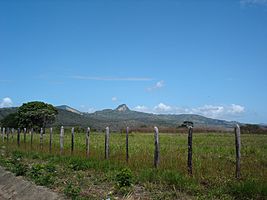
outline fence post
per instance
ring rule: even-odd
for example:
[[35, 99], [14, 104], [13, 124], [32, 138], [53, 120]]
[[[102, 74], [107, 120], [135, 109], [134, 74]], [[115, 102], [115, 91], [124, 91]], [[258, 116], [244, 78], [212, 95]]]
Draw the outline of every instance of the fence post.
[[32, 148], [33, 140], [33, 136], [34, 132], [32, 127], [30, 131], [31, 139], [30, 138], [31, 142], [30, 140], [31, 145], [31, 149]]
[[11, 137], [13, 143], [14, 132], [15, 132], [13, 127], [11, 130]]
[[7, 133], [6, 131], [7, 138], [7, 142], [9, 142], [9, 136], [10, 130], [11, 129], [7, 128]]
[[0, 136], [2, 133], [2, 127], [0, 127]]
[[43, 148], [43, 128], [41, 128], [40, 133], [40, 146], [42, 150]]
[[2, 139], [4, 143], [5, 131], [5, 127], [3, 127], [2, 134]]
[[71, 154], [73, 154], [74, 148], [74, 127], [72, 127], [71, 132], [72, 133], [71, 140]]
[[157, 127], [154, 127], [154, 136], [155, 144], [154, 159], [154, 167], [157, 168], [158, 168], [159, 162], [159, 152], [160, 154], [159, 149], [159, 132]]
[[86, 156], [89, 157], [89, 153], [90, 153], [89, 147], [90, 143], [89, 144], [90, 140], [89, 142], [90, 133], [90, 129], [88, 126], [86, 134]]
[[50, 134], [49, 143], [49, 153], [51, 153], [52, 149], [52, 139], [53, 129], [51, 126], [50, 130]]
[[129, 127], [127, 127], [126, 130], [126, 160], [128, 164], [129, 156], [129, 146], [128, 141], [129, 131]]
[[235, 131], [235, 138], [236, 154], [236, 178], [239, 179], [241, 178], [241, 145], [240, 132], [240, 128], [238, 124], [236, 124]]
[[108, 159], [109, 157], [109, 127], [106, 127], [105, 142], [105, 159]]
[[17, 144], [19, 148], [20, 145], [20, 128], [18, 128], [17, 131]]
[[194, 127], [190, 126], [188, 128], [188, 163], [187, 161], [188, 174], [192, 176], [192, 172], [193, 174], [192, 169], [192, 144], [193, 132], [193, 128]]
[[65, 127], [61, 126], [60, 135], [60, 154], [64, 153], [63, 152], [64, 138], [64, 128]]
[[24, 139], [24, 143], [26, 143], [26, 135], [27, 129], [25, 128], [23, 129]]

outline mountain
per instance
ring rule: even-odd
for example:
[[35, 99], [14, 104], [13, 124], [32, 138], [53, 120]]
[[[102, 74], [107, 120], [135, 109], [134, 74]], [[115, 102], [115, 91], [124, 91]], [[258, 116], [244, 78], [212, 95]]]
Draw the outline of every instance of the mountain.
[[57, 108], [58, 112], [58, 114], [54, 123], [53, 126], [77, 126], [88, 127], [92, 127], [92, 124], [91, 124], [89, 119], [84, 116], [83, 113], [79, 112], [75, 112], [68, 110], [70, 109], [65, 109]]
[[96, 111], [95, 113], [85, 114], [85, 115], [94, 125], [95, 129], [100, 129], [104, 127], [109, 126], [113, 129], [118, 130], [126, 127], [127, 126], [138, 128], [143, 127], [152, 127], [157, 126], [165, 128], [175, 128], [182, 124], [185, 121], [192, 121], [195, 127], [202, 128], [231, 128], [237, 122], [229, 122], [224, 120], [220, 120], [208, 118], [199, 115], [187, 114], [174, 115], [168, 114], [169, 115], [160, 114], [160, 115], [148, 113], [139, 112], [130, 110], [124, 103], [113, 110], [111, 109], [107, 109], [100, 111]]
[[121, 104], [123, 105], [119, 105], [115, 110], [121, 112], [127, 112], [131, 110], [126, 106], [128, 105], [125, 104]]
[[66, 105], [62, 105], [60, 106], [56, 106], [56, 108], [69, 111], [77, 114], [83, 115], [83, 113], [73, 108]]
[[[83, 113], [77, 110], [66, 105], [58, 106], [56, 107], [58, 111], [58, 115], [56, 116], [56, 120], [53, 126], [80, 126], [84, 127], [89, 126], [93, 128], [93, 129], [102, 130], [108, 125], [112, 130], [119, 130], [128, 126], [134, 128], [152, 128], [155, 126], [162, 128], [175, 128], [181, 125], [185, 121], [192, 121], [195, 127], [200, 128], [231, 128], [237, 122], [230, 122], [223, 120], [213, 119], [204, 117], [199, 115], [187, 114], [174, 115], [170, 114], [166, 115], [162, 114], [159, 115], [155, 114], [139, 112], [130, 110], [126, 104], [122, 104], [115, 109], [105, 109], [101, 111], [97, 111], [93, 113]], [[18, 108], [0, 108], [0, 120], [8, 114], [16, 112]]]

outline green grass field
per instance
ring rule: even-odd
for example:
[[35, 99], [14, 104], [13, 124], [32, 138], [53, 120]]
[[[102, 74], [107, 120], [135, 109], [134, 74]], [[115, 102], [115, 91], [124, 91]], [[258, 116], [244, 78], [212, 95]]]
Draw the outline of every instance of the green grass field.
[[[44, 141], [43, 148], [41, 148], [39, 135], [34, 135], [34, 141], [31, 147], [29, 134], [25, 143], [21, 133], [21, 145], [18, 149], [15, 134], [13, 140], [9, 135], [9, 141], [1, 141], [2, 149], [1, 164], [8, 169], [15, 171], [11, 160], [18, 158], [25, 168], [25, 176], [34, 180], [31, 172], [36, 163], [42, 163], [43, 167], [52, 164], [56, 171], [52, 175], [54, 179], [48, 184], [43, 184], [57, 191], [65, 193], [74, 199], [104, 199], [108, 197], [114, 198], [137, 199], [239, 199], [267, 199], [267, 135], [241, 135], [242, 146], [241, 151], [241, 180], [235, 180], [235, 139], [234, 134], [227, 133], [223, 134], [215, 133], [198, 133], [193, 135], [193, 177], [187, 176], [187, 134], [168, 134], [160, 133], [160, 162], [158, 170], [153, 168], [154, 143], [154, 137], [153, 133], [142, 134], [138, 133], [129, 134], [129, 164], [125, 160], [125, 134], [111, 133], [110, 138], [110, 160], [104, 160], [104, 133], [90, 133], [90, 157], [86, 159], [85, 142], [85, 133], [75, 133], [74, 152], [71, 156], [71, 135], [68, 129], [64, 137], [64, 151], [62, 156], [59, 152], [59, 134], [53, 134], [52, 154], [49, 153], [49, 134], [44, 135]], [[122, 188], [117, 186], [116, 175], [124, 168], [129, 168], [132, 173], [131, 186]]]

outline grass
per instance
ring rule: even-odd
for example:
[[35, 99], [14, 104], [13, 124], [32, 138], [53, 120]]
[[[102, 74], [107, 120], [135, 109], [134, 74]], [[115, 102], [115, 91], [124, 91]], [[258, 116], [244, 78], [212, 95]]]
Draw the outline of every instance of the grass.
[[[110, 160], [104, 160], [104, 133], [91, 133], [90, 138], [90, 157], [86, 159], [85, 142], [85, 133], [79, 133], [75, 134], [74, 152], [71, 156], [71, 133], [66, 131], [64, 139], [64, 152], [60, 156], [59, 145], [59, 134], [54, 134], [51, 155], [49, 151], [49, 134], [45, 134], [42, 149], [39, 143], [39, 135], [34, 135], [33, 146], [30, 145], [30, 136], [28, 135], [24, 144], [22, 133], [20, 148], [17, 147], [15, 136], [7, 141], [2, 142], [2, 155], [0, 159], [0, 164], [15, 172], [22, 172], [25, 176], [39, 184], [47, 186], [55, 190], [66, 194], [73, 199], [103, 199], [109, 197], [127, 198], [160, 199], [267, 199], [267, 135], [241, 135], [242, 149], [241, 171], [242, 175], [241, 181], [235, 179], [235, 144], [234, 134], [223, 134], [213, 133], [193, 134], [193, 177], [187, 176], [187, 134], [160, 134], [160, 164], [158, 169], [153, 169], [154, 137], [152, 133], [143, 134], [139, 133], [133, 133], [129, 135], [129, 163], [126, 162], [125, 147], [125, 135], [113, 132], [110, 137]], [[125, 168], [131, 170], [132, 176], [132, 185], [124, 190], [117, 187], [118, 183], [116, 179], [120, 171]]]

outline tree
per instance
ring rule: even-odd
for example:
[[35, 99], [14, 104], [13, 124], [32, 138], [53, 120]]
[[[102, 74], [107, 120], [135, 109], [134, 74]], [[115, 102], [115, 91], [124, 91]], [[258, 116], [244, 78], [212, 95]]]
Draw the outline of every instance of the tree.
[[54, 106], [50, 104], [47, 104], [43, 102], [33, 101], [35, 102], [31, 102], [25, 103], [18, 109], [18, 114], [19, 126], [25, 128], [39, 128], [43, 127], [44, 128], [49, 124], [53, 123], [58, 112]]
[[17, 113], [12, 113], [8, 115], [1, 120], [1, 125], [4, 127], [14, 128], [18, 128], [18, 122], [19, 124], [18, 117]]
[[193, 122], [189, 121], [184, 121], [182, 125], [180, 126], [183, 127], [189, 127], [189, 126], [193, 127], [193, 125], [194, 127]]

